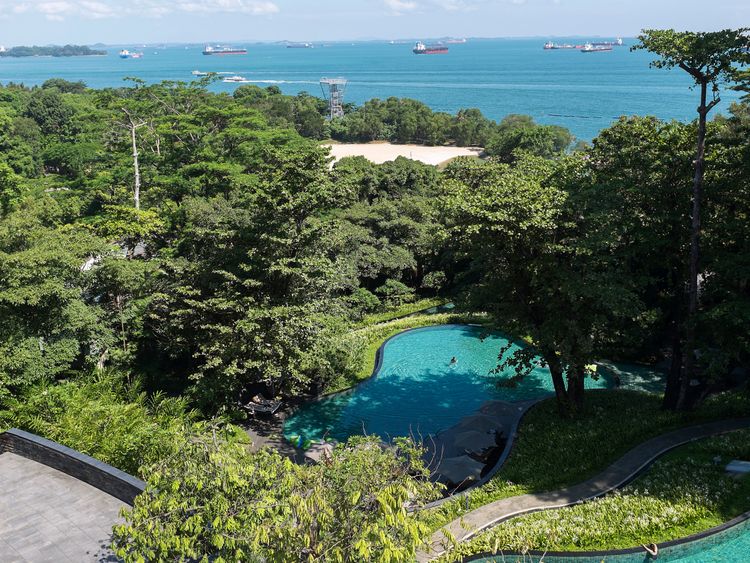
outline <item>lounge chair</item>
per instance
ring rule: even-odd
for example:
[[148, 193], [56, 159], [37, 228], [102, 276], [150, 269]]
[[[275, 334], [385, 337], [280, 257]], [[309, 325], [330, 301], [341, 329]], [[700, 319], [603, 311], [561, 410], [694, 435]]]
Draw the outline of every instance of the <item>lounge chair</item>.
[[240, 401], [238, 404], [241, 408], [253, 416], [259, 414], [274, 415], [279, 410], [283, 402], [267, 399], [259, 395], [257, 395], [249, 401], [245, 403]]

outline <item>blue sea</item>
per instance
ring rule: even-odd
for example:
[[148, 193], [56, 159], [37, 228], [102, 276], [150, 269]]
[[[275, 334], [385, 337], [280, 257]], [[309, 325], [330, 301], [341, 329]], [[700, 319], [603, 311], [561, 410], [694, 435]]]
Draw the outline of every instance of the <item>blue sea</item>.
[[[276, 85], [287, 95], [304, 91], [321, 96], [319, 78], [341, 76], [349, 79], [345, 100], [359, 104], [371, 98], [408, 97], [422, 101], [435, 110], [454, 113], [461, 108], [477, 107], [488, 117], [498, 120], [511, 113], [529, 114], [540, 123], [563, 125], [580, 139], [589, 140], [622, 115], [655, 115], [663, 119], [692, 120], [695, 116], [697, 92], [690, 90], [691, 80], [680, 70], [669, 71], [648, 68], [651, 55], [642, 51], [630, 52], [627, 46], [635, 40], [625, 40], [626, 46], [599, 53], [582, 53], [577, 50], [542, 50], [545, 39], [495, 39], [491, 40], [470, 40], [464, 44], [451, 45], [447, 55], [413, 55], [412, 45], [374, 42], [316, 44], [314, 49], [289, 49], [280, 44], [247, 44], [248, 54], [244, 56], [202, 56], [200, 45], [145, 47], [131, 45], [108, 47], [107, 57], [49, 58], [0, 58], [0, 83], [19, 82], [36, 86], [52, 76], [81, 81], [94, 88], [124, 85], [124, 77], [137, 77], [150, 83], [164, 80], [191, 81], [193, 70], [236, 73], [261, 86]], [[120, 47], [144, 52], [142, 59], [119, 59], [118, 54]], [[739, 98], [736, 92], [724, 91], [719, 111], [726, 112], [730, 102]], [[232, 91], [239, 85], [220, 83], [211, 87], [219, 91]], [[566, 43], [583, 43], [587, 38], [565, 38]]]

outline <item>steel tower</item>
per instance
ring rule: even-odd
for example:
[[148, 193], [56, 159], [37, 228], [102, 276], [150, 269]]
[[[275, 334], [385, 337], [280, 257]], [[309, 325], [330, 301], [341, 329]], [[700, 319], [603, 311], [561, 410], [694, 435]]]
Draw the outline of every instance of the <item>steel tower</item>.
[[343, 117], [344, 113], [343, 103], [347, 80], [344, 78], [327, 78], [323, 77], [320, 81], [321, 88], [324, 96], [328, 102], [329, 106], [329, 120], [338, 117]]

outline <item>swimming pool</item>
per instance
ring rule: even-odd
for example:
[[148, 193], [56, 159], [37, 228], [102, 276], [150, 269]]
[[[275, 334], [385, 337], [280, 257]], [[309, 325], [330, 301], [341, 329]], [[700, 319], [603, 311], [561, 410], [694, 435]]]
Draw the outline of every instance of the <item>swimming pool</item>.
[[[658, 562], [683, 563], [743, 563], [750, 560], [750, 514], [746, 514], [741, 517], [716, 530], [712, 530], [692, 537], [663, 544], [659, 551]], [[536, 563], [542, 561], [546, 563], [648, 563], [652, 561], [646, 557], [644, 550], [638, 548], [630, 550], [576, 554], [572, 552], [565, 554], [552, 553], [546, 554], [534, 553], [523, 555], [504, 554], [490, 555], [479, 555], [463, 560], [479, 563]]]
[[[396, 436], [432, 434], [451, 426], [475, 411], [488, 400], [520, 401], [538, 398], [554, 392], [548, 368], [537, 368], [515, 388], [500, 387], [497, 383], [512, 376], [514, 372], [509, 370], [496, 374], [489, 373], [497, 366], [499, 351], [510, 342], [500, 333], [483, 334], [481, 327], [461, 325], [442, 325], [405, 331], [388, 340], [381, 351], [380, 365], [374, 376], [349, 391], [320, 399], [303, 406], [288, 418], [284, 427], [285, 436], [297, 435], [316, 440], [326, 435], [342, 441], [354, 434], [375, 434], [386, 440]], [[624, 388], [641, 388], [642, 383], [662, 378], [658, 372], [645, 368], [616, 365]], [[587, 388], [609, 388], [614, 386], [613, 371], [601, 368], [599, 380], [586, 379]], [[514, 344], [508, 354], [518, 349], [519, 344]]]

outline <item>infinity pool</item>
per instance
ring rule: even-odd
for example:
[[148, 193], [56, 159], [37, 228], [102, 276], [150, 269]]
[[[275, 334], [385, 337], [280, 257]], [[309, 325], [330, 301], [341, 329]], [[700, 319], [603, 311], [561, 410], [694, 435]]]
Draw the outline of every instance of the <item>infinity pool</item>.
[[[744, 563], [750, 560], [750, 519], [725, 530], [701, 539], [661, 548], [658, 557], [658, 562], [671, 563]], [[534, 555], [517, 556], [510, 554], [474, 557], [467, 560], [476, 563], [545, 563], [650, 563], [651, 559], [646, 558], [644, 551], [638, 550], [634, 553], [618, 554], [576, 555], [572, 553], [566, 557], [546, 555], [542, 558]]]
[[[514, 375], [513, 369], [496, 374], [490, 373], [498, 365], [498, 352], [510, 342], [498, 332], [482, 338], [483, 328], [462, 325], [443, 325], [407, 331], [390, 339], [383, 348], [380, 368], [374, 376], [346, 392], [330, 396], [303, 406], [287, 419], [284, 428], [285, 437], [295, 435], [315, 440], [328, 436], [342, 441], [354, 434], [375, 434], [386, 440], [395, 436], [432, 434], [452, 426], [490, 400], [520, 401], [537, 398], [554, 392], [550, 375], [546, 368], [537, 368], [515, 388], [500, 387], [497, 383]], [[661, 381], [660, 373], [641, 367], [632, 367], [609, 364], [600, 371], [599, 380], [586, 379], [586, 388], [608, 388], [614, 386], [614, 372], [618, 374], [623, 388], [647, 389]], [[507, 355], [519, 348], [515, 343]]]

